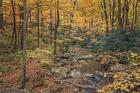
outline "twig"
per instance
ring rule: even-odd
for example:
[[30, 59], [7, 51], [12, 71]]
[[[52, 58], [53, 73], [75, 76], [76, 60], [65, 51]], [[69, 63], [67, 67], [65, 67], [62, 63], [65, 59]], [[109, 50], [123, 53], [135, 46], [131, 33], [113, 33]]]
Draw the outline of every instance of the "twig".
[[95, 84], [91, 81], [87, 79], [83, 79], [93, 86], [95, 86]]

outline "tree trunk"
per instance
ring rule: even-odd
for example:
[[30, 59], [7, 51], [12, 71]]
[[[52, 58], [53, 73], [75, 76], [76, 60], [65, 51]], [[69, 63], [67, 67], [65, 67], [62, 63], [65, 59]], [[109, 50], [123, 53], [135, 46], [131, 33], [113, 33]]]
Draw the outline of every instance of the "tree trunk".
[[53, 36], [53, 23], [51, 22], [53, 22], [52, 9], [51, 7], [50, 10], [50, 45], [52, 45], [53, 38], [52, 34]]
[[128, 17], [129, 9], [129, 5], [128, 0], [126, 0], [125, 3], [125, 11], [126, 9], [125, 18], [125, 30], [127, 30], [128, 26]]
[[57, 53], [57, 32], [59, 25], [60, 20], [59, 7], [59, 0], [57, 0], [56, 3], [57, 8], [56, 11], [56, 16], [55, 20], [56, 18], [55, 26], [54, 39], [54, 55], [58, 54]]
[[27, 45], [26, 47], [27, 42], [26, 38], [27, 40], [27, 1], [25, 0], [23, 0], [24, 13], [23, 22], [23, 53], [22, 57], [23, 55], [22, 64], [22, 74], [21, 78], [22, 76], [21, 84], [21, 88], [24, 89], [26, 84], [26, 49]]
[[107, 1], [109, 2], [109, 15], [110, 25], [112, 22], [112, 0]]
[[13, 15], [13, 34], [12, 38], [13, 36], [14, 45], [14, 49], [18, 48], [17, 47], [17, 32], [16, 23], [16, 19], [15, 6], [14, 8], [15, 5], [13, 0], [11, 0], [12, 9]]
[[115, 5], [115, 0], [113, 0], [113, 4], [112, 11], [112, 22], [111, 20], [112, 24], [111, 22], [112, 27], [112, 31], [114, 31], [114, 27], [115, 19], [115, 9], [116, 3]]
[[3, 28], [3, 0], [0, 0], [0, 28], [4, 29]]
[[38, 48], [40, 45], [40, 4], [39, 6], [40, 3], [38, 1], [37, 6], [37, 15], [38, 25], [38, 29], [37, 36], [38, 36], [37, 43]]
[[118, 29], [119, 31], [123, 31], [122, 19], [121, 14], [122, 16], [121, 11], [122, 13], [121, 4], [121, 0], [118, 0]]
[[106, 0], [103, 0], [104, 12], [106, 24], [106, 31], [109, 32], [109, 28], [108, 25], [109, 27], [108, 22], [108, 17], [106, 4]]
[[137, 23], [138, 13], [138, 3], [140, 3], [140, 0], [138, 0], [136, 1], [135, 10], [135, 25]]

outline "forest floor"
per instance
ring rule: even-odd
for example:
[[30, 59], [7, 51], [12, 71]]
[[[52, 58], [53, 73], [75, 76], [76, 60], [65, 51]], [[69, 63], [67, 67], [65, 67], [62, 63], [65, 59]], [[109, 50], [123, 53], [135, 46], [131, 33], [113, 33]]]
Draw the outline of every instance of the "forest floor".
[[[140, 72], [139, 65], [131, 66], [130, 68], [126, 69], [126, 65], [121, 68], [117, 67], [113, 69], [114, 71], [109, 72], [111, 71], [103, 72], [101, 70], [101, 63], [106, 63], [110, 64], [109, 61], [113, 62], [114, 60], [110, 55], [106, 54], [102, 55], [95, 53], [91, 52], [91, 50], [82, 48], [76, 46], [71, 48], [71, 53], [67, 53], [62, 55], [58, 55], [54, 57], [54, 59], [50, 62], [49, 62], [47, 66], [43, 67], [43, 63], [38, 59], [32, 59], [28, 60], [27, 65], [27, 78], [26, 89], [33, 93], [94, 93], [95, 91], [101, 93], [112, 93], [115, 91], [118, 93], [119, 91], [124, 93], [125, 92], [130, 91], [135, 93], [139, 93], [140, 77]], [[5, 73], [0, 73], [0, 90], [11, 89], [19, 89], [20, 87], [21, 71], [20, 63], [18, 62], [1, 62], [0, 67], [9, 67], [10, 71], [8, 71]], [[96, 61], [99, 62], [95, 64]], [[90, 63], [94, 62], [92, 65]]]

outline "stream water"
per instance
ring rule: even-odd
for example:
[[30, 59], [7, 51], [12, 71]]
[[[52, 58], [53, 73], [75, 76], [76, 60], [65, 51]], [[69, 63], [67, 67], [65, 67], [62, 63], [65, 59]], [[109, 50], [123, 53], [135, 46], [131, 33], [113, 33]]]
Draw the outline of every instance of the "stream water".
[[[79, 69], [80, 73], [90, 75], [95, 75], [95, 76], [93, 79], [92, 77], [86, 78], [98, 86], [99, 85], [101, 84], [99, 84], [101, 79], [102, 81], [104, 78], [94, 74], [96, 74], [96, 71], [100, 71], [101, 66], [99, 62], [87, 62], [86, 64], [82, 64], [79, 68], [78, 71]], [[89, 90], [85, 89], [84, 88], [83, 93], [96, 93], [95, 90]], [[84, 85], [88, 85], [88, 82], [85, 81], [84, 83], [83, 81]], [[99, 79], [99, 83], [98, 81]], [[97, 80], [97, 84], [96, 82]]]
[[101, 67], [99, 62], [89, 62], [85, 64], [83, 64], [77, 69], [83, 74], [95, 74], [97, 70], [98, 71], [99, 71]]

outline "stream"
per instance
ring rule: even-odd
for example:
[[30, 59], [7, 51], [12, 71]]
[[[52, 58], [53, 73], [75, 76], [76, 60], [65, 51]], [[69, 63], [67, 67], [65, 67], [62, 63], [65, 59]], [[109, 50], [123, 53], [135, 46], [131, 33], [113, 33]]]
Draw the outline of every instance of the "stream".
[[[111, 82], [112, 82], [112, 77], [108, 77], [107, 75], [107, 77], [102, 74], [100, 74], [101, 68], [101, 66], [99, 62], [87, 62], [86, 64], [82, 64], [78, 69], [78, 71], [82, 74], [86, 75], [87, 76], [86, 79], [90, 80], [94, 85], [95, 83], [95, 86], [99, 88]], [[84, 88], [83, 93], [96, 93], [96, 90], [91, 90], [85, 89]], [[84, 80], [83, 85], [89, 85], [89, 82], [85, 81]]]
[[[97, 73], [95, 72], [100, 70], [100, 63], [96, 62], [88, 62], [88, 63], [80, 65], [80, 67], [78, 69], [79, 72], [86, 75], [92, 75], [96, 74]], [[95, 91], [96, 90], [91, 90], [85, 89], [84, 88], [83, 93], [94, 93]], [[85, 84], [83, 85], [87, 85], [89, 83], [87, 82], [82, 82]], [[91, 76], [90, 78], [86, 78], [92, 81], [91, 78], [92, 80]]]
[[98, 72], [100, 69], [100, 63], [96, 62], [88, 62], [88, 63], [80, 65], [79, 69], [78, 67], [78, 71], [79, 71], [83, 74], [95, 74], [97, 70]]

